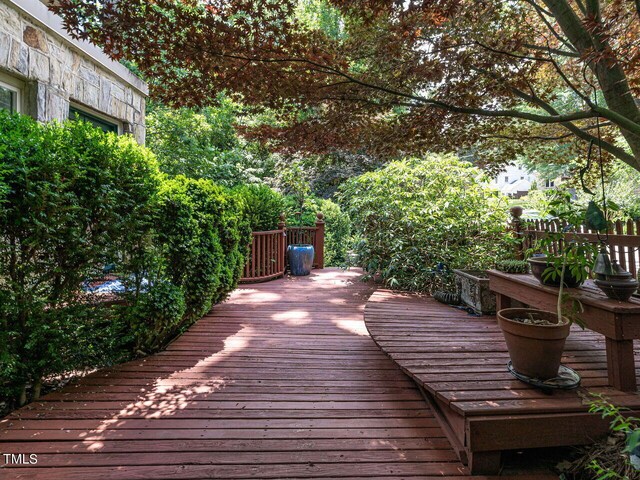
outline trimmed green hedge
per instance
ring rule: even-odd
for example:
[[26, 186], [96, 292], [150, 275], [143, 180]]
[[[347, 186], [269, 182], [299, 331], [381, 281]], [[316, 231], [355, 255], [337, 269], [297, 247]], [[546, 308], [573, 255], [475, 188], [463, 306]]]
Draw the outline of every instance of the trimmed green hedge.
[[250, 184], [236, 187], [232, 190], [243, 202], [245, 215], [249, 223], [250, 231], [267, 231], [277, 229], [280, 219], [280, 215], [284, 210], [284, 199], [282, 195], [269, 187], [265, 185]]
[[[251, 230], [242, 195], [226, 190], [207, 180], [194, 180], [179, 176], [170, 180], [160, 173], [154, 155], [129, 137], [106, 134], [83, 122], [39, 124], [28, 117], [0, 112], [0, 397], [16, 405], [38, 397], [44, 377], [79, 369], [107, 365], [159, 349], [225, 297], [236, 286], [246, 259]], [[84, 281], [100, 277], [105, 265], [115, 265], [115, 272], [128, 288], [115, 305], [100, 303], [80, 289]]]

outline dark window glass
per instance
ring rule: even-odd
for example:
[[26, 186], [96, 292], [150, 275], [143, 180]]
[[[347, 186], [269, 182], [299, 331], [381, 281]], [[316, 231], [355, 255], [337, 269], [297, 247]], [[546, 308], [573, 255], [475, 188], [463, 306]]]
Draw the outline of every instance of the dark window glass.
[[69, 120], [82, 120], [90, 123], [96, 127], [101, 129], [106, 132], [118, 133], [118, 125], [107, 121], [95, 116], [85, 112], [77, 109], [73, 107], [70, 107], [69, 112]]
[[12, 113], [15, 113], [16, 96], [15, 92], [7, 88], [0, 86], [0, 108], [8, 110]]

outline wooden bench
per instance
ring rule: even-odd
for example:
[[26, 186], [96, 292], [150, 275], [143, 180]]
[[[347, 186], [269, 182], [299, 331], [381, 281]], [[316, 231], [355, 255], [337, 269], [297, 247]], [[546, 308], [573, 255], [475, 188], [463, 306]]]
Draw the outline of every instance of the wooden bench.
[[[609, 384], [618, 390], [635, 392], [637, 388], [633, 344], [633, 340], [640, 338], [640, 300], [632, 298], [628, 303], [609, 299], [589, 280], [582, 287], [564, 290], [573, 298], [580, 302], [584, 310], [579, 316], [585, 327], [605, 336]], [[496, 293], [498, 310], [511, 307], [512, 299], [543, 310], [556, 311], [559, 288], [544, 286], [531, 275], [509, 274], [492, 269], [489, 273], [491, 291]]]

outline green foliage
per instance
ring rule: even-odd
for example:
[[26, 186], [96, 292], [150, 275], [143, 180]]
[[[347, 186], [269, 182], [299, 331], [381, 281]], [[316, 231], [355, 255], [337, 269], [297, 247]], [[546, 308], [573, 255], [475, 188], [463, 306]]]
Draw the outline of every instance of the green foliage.
[[244, 215], [248, 222], [249, 226], [252, 231], [267, 231], [276, 229], [280, 220], [280, 214], [284, 212], [284, 199], [282, 195], [274, 190], [265, 185], [243, 185], [234, 188], [233, 192], [242, 200], [243, 204]]
[[179, 176], [165, 182], [159, 192], [158, 236], [166, 262], [166, 274], [173, 284], [184, 288], [186, 305], [186, 325], [200, 317], [237, 285], [246, 257], [246, 247], [249, 243], [250, 230], [243, 216], [242, 205], [238, 199], [210, 181], [203, 179], [197, 180]]
[[[341, 151], [338, 151], [323, 155], [311, 155], [294, 159], [303, 169], [304, 178], [310, 181], [312, 193], [323, 198], [332, 198], [336, 193], [340, 185], [351, 178], [382, 167], [386, 162], [374, 157]], [[284, 181], [280, 172], [287, 170], [292, 159], [288, 157], [281, 157], [275, 166], [276, 172], [275, 183], [282, 191], [289, 192], [289, 186]]]
[[142, 293], [139, 297], [133, 308], [126, 312], [127, 318], [132, 330], [135, 341], [134, 350], [139, 351], [153, 351], [163, 346], [167, 339], [167, 332], [174, 332], [184, 318], [186, 311], [186, 304], [183, 289], [169, 282], [159, 282], [146, 292]]
[[[585, 469], [593, 473], [595, 480], [636, 478], [637, 469], [630, 461], [629, 454], [640, 446], [640, 419], [632, 416], [628, 415], [629, 409], [612, 404], [604, 395], [591, 393], [593, 399], [588, 402], [590, 413], [599, 413], [603, 419], [609, 419], [611, 436], [607, 443], [617, 449], [614, 463], [608, 458], [595, 458], [591, 455], [585, 456], [590, 460]], [[605, 465], [605, 463], [613, 464], [615, 465]]]
[[297, 218], [296, 225], [303, 226], [303, 218], [308, 208], [308, 198], [311, 193], [311, 187], [309, 177], [304, 163], [302, 159], [292, 159], [279, 173], [279, 180], [281, 184], [285, 186], [285, 193], [294, 200], [295, 207], [294, 214]]
[[263, 177], [270, 175], [273, 168], [274, 160], [267, 150], [256, 143], [249, 143], [241, 139], [236, 132], [236, 124], [242, 107], [227, 98], [220, 96], [216, 106], [198, 109], [184, 108], [175, 109], [157, 105], [153, 106], [147, 117], [147, 146], [157, 155], [161, 171], [171, 176], [182, 175], [192, 178], [205, 178], [225, 186], [232, 186], [242, 183], [259, 183]]
[[81, 342], [77, 351], [70, 348], [74, 332], [73, 318], [78, 315], [79, 287], [83, 280], [97, 274], [102, 266], [116, 258], [125, 235], [137, 221], [136, 216], [141, 206], [147, 204], [153, 196], [159, 180], [155, 161], [148, 151], [137, 146], [131, 138], [105, 134], [84, 123], [70, 122], [63, 126], [56, 123], [41, 125], [27, 117], [0, 112], [0, 160], [7, 189], [6, 201], [0, 207], [0, 296], [8, 303], [2, 311], [1, 328], [4, 337], [2, 358], [6, 359], [11, 381], [6, 378], [1, 383], [8, 385], [6, 393], [24, 397], [25, 384], [32, 383], [36, 391], [43, 376], [61, 370], [63, 366], [76, 365], [85, 345]]
[[540, 213], [545, 212], [549, 209], [549, 203], [556, 189], [543, 190], [531, 189], [527, 195], [519, 199], [519, 203], [523, 208], [536, 210]]
[[331, 200], [314, 197], [309, 201], [314, 209], [324, 215], [325, 229], [324, 259], [326, 266], [341, 266], [345, 264], [347, 260], [347, 251], [351, 249], [353, 244], [353, 239], [351, 235], [351, 221], [347, 213], [343, 211], [339, 205]]
[[331, 5], [325, 0], [300, 0], [297, 7], [295, 16], [306, 29], [313, 30], [319, 30], [332, 39], [338, 39], [344, 36], [343, 18], [339, 10]]
[[491, 267], [504, 250], [506, 242], [506, 200], [496, 192], [485, 187], [482, 174], [477, 168], [450, 155], [432, 155], [419, 159], [397, 161], [378, 171], [367, 173], [348, 182], [341, 189], [341, 201], [350, 217], [357, 234], [362, 238], [356, 249], [364, 266], [371, 275], [379, 274], [388, 286], [419, 291], [433, 291], [443, 284], [451, 284], [451, 278], [442, 272], [456, 268], [481, 269]]
[[[205, 179], [163, 178], [153, 154], [129, 137], [107, 134], [83, 122], [40, 124], [29, 118], [0, 111], [0, 190], [6, 193], [0, 206], [0, 396], [25, 403], [29, 390], [36, 399], [43, 379], [49, 375], [121, 361], [136, 352], [150, 352], [160, 348], [208, 310], [236, 286], [246, 259], [250, 230], [243, 198]], [[84, 281], [101, 277], [105, 264], [115, 265], [115, 272], [128, 289], [112, 307], [80, 289]]]
[[529, 265], [527, 261], [521, 260], [507, 259], [509, 260], [500, 260], [496, 262], [496, 268], [501, 271], [508, 273], [519, 274], [524, 274], [529, 273]]
[[[636, 220], [640, 219], [640, 173], [627, 165], [616, 164], [614, 165], [608, 165], [607, 172], [605, 172], [605, 192], [610, 220], [615, 220], [620, 219], [625, 220], [630, 218]], [[596, 193], [595, 197], [586, 193], [581, 190], [577, 191], [577, 202], [581, 204], [585, 204], [594, 199], [598, 205], [603, 205], [600, 179], [598, 178], [596, 183], [589, 186]]]

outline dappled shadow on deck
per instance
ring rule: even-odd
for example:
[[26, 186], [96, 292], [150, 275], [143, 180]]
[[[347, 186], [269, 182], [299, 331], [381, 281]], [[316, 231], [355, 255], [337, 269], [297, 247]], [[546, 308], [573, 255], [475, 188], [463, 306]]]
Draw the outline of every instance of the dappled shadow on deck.
[[283, 279], [267, 283], [243, 286], [161, 353], [95, 373], [14, 413], [0, 423], [0, 452], [38, 454], [38, 465], [0, 469], [0, 477], [19, 478], [107, 479], [112, 478], [307, 478], [467, 476], [467, 470], [459, 461], [431, 411], [410, 379], [375, 346], [363, 323], [364, 306], [373, 286], [359, 282], [360, 272], [325, 269], [306, 277]]

